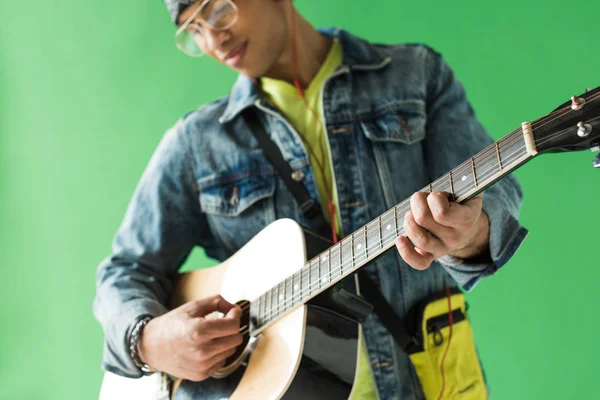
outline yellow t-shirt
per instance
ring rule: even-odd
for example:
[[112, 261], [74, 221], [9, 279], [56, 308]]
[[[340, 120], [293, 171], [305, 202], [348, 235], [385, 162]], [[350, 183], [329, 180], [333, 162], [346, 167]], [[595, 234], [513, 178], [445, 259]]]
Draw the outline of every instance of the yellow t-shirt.
[[[321, 206], [326, 219], [330, 221], [331, 216], [329, 210], [325, 184], [331, 191], [333, 205], [337, 204], [337, 191], [333, 184], [332, 172], [330, 166], [330, 157], [323, 124], [323, 111], [320, 99], [323, 83], [341, 64], [343, 56], [343, 50], [338, 40], [334, 40], [331, 48], [323, 64], [305, 92], [305, 97], [309, 107], [317, 113], [315, 114], [307, 109], [304, 101], [294, 86], [284, 81], [267, 78], [261, 78], [261, 88], [270, 102], [277, 107], [301, 137], [308, 152], [320, 197]], [[355, 382], [353, 394], [350, 400], [377, 400], [377, 394], [369, 363], [365, 345], [362, 339], [359, 345], [359, 370]], [[339, 212], [336, 208], [334, 216], [336, 231], [340, 232]], [[319, 159], [324, 167], [324, 175], [323, 177], [315, 157]], [[312, 152], [308, 148], [312, 148]]]

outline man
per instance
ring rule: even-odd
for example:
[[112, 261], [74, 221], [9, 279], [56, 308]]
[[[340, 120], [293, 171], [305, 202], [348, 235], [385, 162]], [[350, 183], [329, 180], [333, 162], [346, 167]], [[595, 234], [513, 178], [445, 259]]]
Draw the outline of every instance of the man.
[[[265, 226], [278, 218], [291, 218], [308, 225], [291, 194], [262, 153], [240, 113], [252, 107], [312, 197], [319, 200], [335, 235], [354, 231], [408, 196], [412, 208], [403, 225], [408, 238], [398, 237], [397, 248], [366, 268], [400, 317], [426, 297], [456, 283], [469, 291], [480, 279], [492, 274], [509, 260], [527, 234], [517, 221], [522, 194], [517, 182], [511, 175], [487, 190], [484, 194], [459, 205], [448, 201], [448, 193], [414, 193], [493, 142], [475, 118], [461, 86], [440, 55], [423, 45], [372, 45], [341, 30], [316, 31], [294, 8], [291, 0], [165, 0], [173, 21], [178, 25], [177, 44], [189, 55], [206, 54], [241, 74], [230, 94], [185, 116], [165, 135], [140, 181], [114, 242], [113, 254], [100, 265], [94, 311], [105, 332], [104, 368], [129, 378], [142, 376], [141, 365], [192, 381], [204, 381], [222, 365], [240, 343], [240, 309], [218, 297], [189, 303], [169, 312], [165, 306], [173, 288], [172, 279], [194, 246], [201, 245], [209, 256], [222, 261], [233, 254]], [[362, 359], [354, 399], [417, 399], [424, 398], [410, 360], [375, 317], [371, 316], [363, 323]], [[226, 314], [222, 319], [201, 318], [216, 310]]]

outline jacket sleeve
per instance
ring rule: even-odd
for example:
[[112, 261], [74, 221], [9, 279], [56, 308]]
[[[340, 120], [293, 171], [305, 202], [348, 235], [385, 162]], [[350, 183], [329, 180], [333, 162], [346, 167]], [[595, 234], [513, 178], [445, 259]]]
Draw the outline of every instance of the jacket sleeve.
[[[438, 53], [429, 51], [426, 70], [429, 74], [427, 90], [427, 118], [425, 150], [427, 168], [432, 180], [441, 176], [494, 142], [487, 132], [477, 120], [461, 84], [455, 77], [453, 72]], [[439, 260], [453, 278], [466, 290], [471, 290], [482, 278], [493, 274], [512, 257], [529, 232], [519, 223], [518, 218], [523, 195], [520, 185], [514, 176], [510, 174], [487, 189], [483, 196], [483, 208], [490, 220], [489, 254], [477, 260], [464, 260], [449, 256], [445, 256]]]
[[189, 145], [184, 132], [184, 124], [180, 122], [165, 134], [143, 174], [133, 195], [124, 218], [113, 241], [112, 254], [98, 266], [96, 281], [97, 291], [93, 308], [95, 316], [102, 326], [104, 334], [103, 368], [125, 377], [141, 377], [141, 372], [130, 359], [127, 340], [128, 332], [139, 318], [145, 315], [159, 316], [167, 311], [165, 306], [173, 289], [172, 279], [195, 245], [207, 245], [210, 241], [210, 234], [205, 217], [201, 212], [193, 171], [193, 162]]

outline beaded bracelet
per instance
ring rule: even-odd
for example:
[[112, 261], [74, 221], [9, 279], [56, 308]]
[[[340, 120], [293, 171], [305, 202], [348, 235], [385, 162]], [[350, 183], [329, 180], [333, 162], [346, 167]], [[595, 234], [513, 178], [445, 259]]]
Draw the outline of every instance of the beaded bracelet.
[[148, 315], [141, 318], [135, 325], [131, 333], [129, 340], [129, 351], [131, 359], [133, 362], [142, 372], [147, 373], [152, 372], [151, 368], [145, 363], [140, 359], [139, 354], [138, 344], [142, 333], [142, 331], [147, 324], [153, 317]]

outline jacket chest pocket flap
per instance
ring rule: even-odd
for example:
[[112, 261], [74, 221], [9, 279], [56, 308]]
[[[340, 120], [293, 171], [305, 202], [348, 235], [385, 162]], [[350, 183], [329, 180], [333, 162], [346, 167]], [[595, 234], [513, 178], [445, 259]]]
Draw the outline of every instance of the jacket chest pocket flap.
[[[200, 189], [199, 201], [203, 212], [210, 214], [229, 216], [237, 216], [243, 213], [253, 205], [263, 199], [273, 196], [275, 187], [274, 177], [271, 175], [248, 175], [238, 179], [222, 178], [224, 179], [211, 179], [212, 184], [201, 186]], [[214, 183], [216, 181], [220, 183]]]
[[421, 100], [405, 100], [375, 108], [375, 110], [367, 113], [360, 113], [359, 118], [364, 133], [367, 138], [375, 142], [396, 142], [406, 144], [412, 144], [425, 138], [425, 123], [426, 119], [425, 108], [425, 103]]

